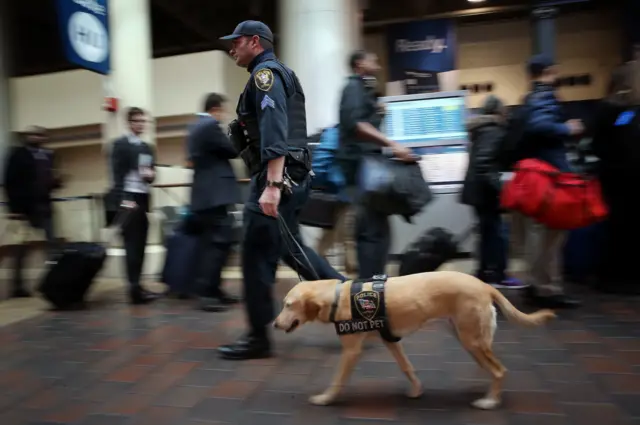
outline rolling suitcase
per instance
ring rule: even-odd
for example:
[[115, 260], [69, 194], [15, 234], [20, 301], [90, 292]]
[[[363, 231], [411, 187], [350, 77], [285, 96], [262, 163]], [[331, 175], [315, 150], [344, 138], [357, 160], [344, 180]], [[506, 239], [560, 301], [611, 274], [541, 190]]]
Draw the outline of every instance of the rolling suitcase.
[[450, 231], [443, 228], [437, 227], [428, 230], [409, 246], [402, 255], [400, 263], [399, 276], [435, 271], [445, 263], [456, 257], [459, 251], [459, 245], [466, 240], [473, 231], [475, 226], [471, 226], [456, 238]]
[[107, 256], [107, 246], [116, 235], [118, 230], [124, 225], [129, 213], [129, 209], [122, 209], [116, 216], [111, 227], [112, 234], [104, 244], [91, 242], [77, 242], [62, 244], [47, 263], [47, 269], [38, 289], [45, 299], [51, 303], [56, 310], [65, 310], [83, 308], [86, 295], [96, 276], [102, 268]]
[[169, 294], [181, 298], [186, 298], [193, 294], [195, 277], [197, 256], [195, 255], [198, 243], [198, 236], [184, 231], [180, 224], [166, 240], [166, 254], [162, 274], [162, 282], [168, 286]]
[[107, 254], [105, 246], [97, 243], [82, 242], [64, 244], [52, 260], [47, 262], [48, 268], [40, 285], [39, 290], [45, 299], [51, 303], [57, 310], [68, 310], [82, 307], [86, 294], [94, 279], [104, 264]]
[[[200, 228], [198, 222], [194, 217], [184, 216], [167, 234], [165, 241], [166, 253], [160, 280], [168, 286], [168, 294], [182, 299], [188, 298], [196, 293], [195, 283], [198, 257], [197, 253]], [[243, 231], [242, 211], [230, 211], [229, 214], [232, 218], [231, 243], [235, 245], [241, 243]]]

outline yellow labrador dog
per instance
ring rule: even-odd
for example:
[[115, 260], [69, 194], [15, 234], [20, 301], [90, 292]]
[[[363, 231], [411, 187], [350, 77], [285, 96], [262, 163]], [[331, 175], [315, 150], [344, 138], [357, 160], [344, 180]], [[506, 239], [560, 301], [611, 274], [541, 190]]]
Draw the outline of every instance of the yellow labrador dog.
[[[389, 278], [384, 287], [384, 300], [387, 322], [393, 335], [399, 338], [409, 335], [423, 326], [427, 321], [438, 318], [450, 319], [455, 334], [465, 349], [470, 353], [480, 366], [489, 372], [493, 378], [488, 392], [484, 397], [473, 402], [473, 406], [480, 409], [493, 409], [500, 405], [502, 385], [506, 370], [492, 352], [493, 337], [497, 326], [494, 301], [508, 319], [522, 325], [537, 326], [556, 316], [551, 310], [542, 310], [527, 315], [514, 307], [498, 290], [470, 275], [457, 272], [441, 271]], [[290, 332], [307, 322], [318, 321], [324, 323], [348, 321], [352, 319], [351, 281], [343, 283], [333, 280], [300, 282], [285, 296], [283, 309], [274, 322], [275, 328]], [[314, 405], [328, 405], [334, 401], [345, 384], [361, 353], [364, 339], [379, 332], [361, 332], [341, 335], [342, 353], [337, 373], [329, 387], [321, 394], [313, 396], [308, 400]], [[399, 343], [383, 339], [384, 343], [410, 381], [411, 387], [407, 395], [415, 399], [423, 394], [422, 386], [415, 374], [413, 368]], [[373, 283], [365, 283], [361, 291], [370, 291]], [[378, 329], [374, 324], [368, 329]]]

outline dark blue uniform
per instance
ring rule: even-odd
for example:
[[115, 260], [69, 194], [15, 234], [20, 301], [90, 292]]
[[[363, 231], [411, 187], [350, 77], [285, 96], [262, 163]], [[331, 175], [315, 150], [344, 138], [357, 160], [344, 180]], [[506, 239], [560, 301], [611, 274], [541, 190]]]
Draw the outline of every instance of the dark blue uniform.
[[[244, 359], [266, 356], [270, 350], [266, 327], [276, 317], [272, 292], [280, 257], [307, 280], [328, 279], [345, 280], [343, 276], [333, 269], [326, 260], [304, 245], [300, 237], [298, 216], [309, 195], [310, 185], [310, 172], [293, 158], [292, 153], [306, 150], [307, 136], [304, 94], [297, 78], [293, 72], [278, 61], [272, 51], [265, 51], [256, 57], [248, 68], [251, 76], [240, 98], [237, 108], [238, 120], [248, 140], [248, 145], [241, 153], [251, 172], [250, 194], [245, 206], [243, 219], [245, 228], [242, 250], [242, 266], [244, 278], [244, 296], [251, 329], [249, 338], [234, 345], [222, 347], [220, 351], [225, 358]], [[259, 199], [265, 187], [268, 161], [286, 156], [285, 172], [295, 182], [290, 193], [283, 190], [279, 207], [279, 219], [264, 215], [259, 207]]]

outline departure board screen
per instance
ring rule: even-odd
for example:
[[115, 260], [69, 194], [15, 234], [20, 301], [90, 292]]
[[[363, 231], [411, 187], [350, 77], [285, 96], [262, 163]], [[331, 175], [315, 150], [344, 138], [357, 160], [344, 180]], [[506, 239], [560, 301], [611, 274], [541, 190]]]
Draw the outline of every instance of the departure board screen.
[[465, 143], [467, 139], [467, 134], [465, 126], [466, 114], [465, 98], [460, 96], [440, 97], [391, 101], [385, 104], [387, 108], [384, 125], [385, 134], [392, 140], [405, 144], [411, 147], [445, 145]]

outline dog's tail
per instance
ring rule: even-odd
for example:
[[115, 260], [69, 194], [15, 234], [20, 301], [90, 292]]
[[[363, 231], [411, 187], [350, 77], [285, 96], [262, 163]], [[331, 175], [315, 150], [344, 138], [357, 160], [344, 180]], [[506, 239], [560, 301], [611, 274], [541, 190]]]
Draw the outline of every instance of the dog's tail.
[[547, 321], [556, 317], [556, 315], [553, 311], [546, 309], [540, 310], [530, 314], [526, 314], [518, 310], [500, 291], [489, 285], [487, 285], [489, 291], [492, 299], [499, 307], [502, 312], [509, 320], [525, 326], [539, 326], [543, 324]]

